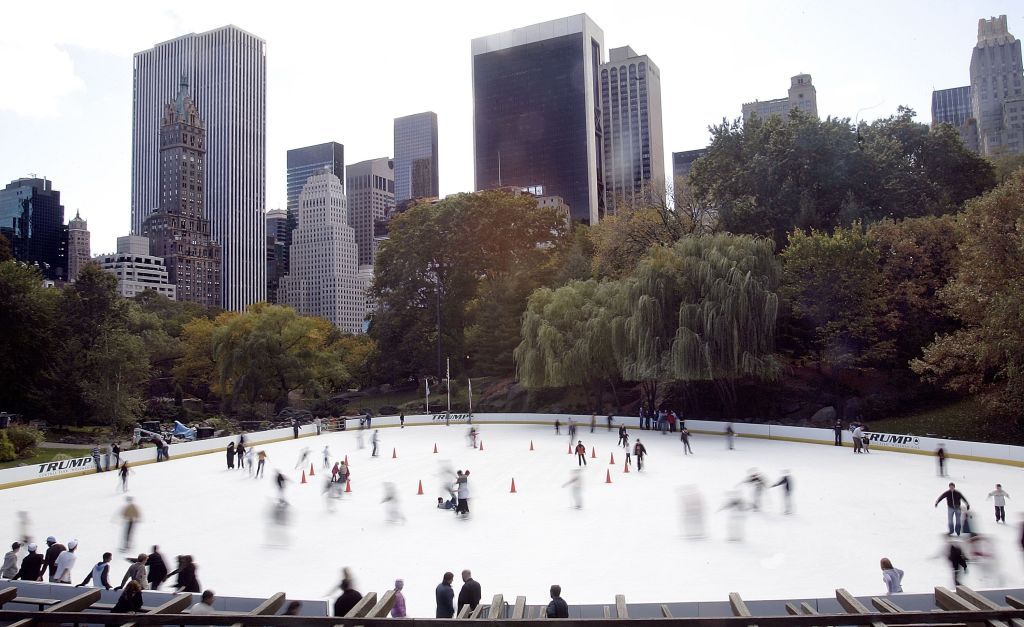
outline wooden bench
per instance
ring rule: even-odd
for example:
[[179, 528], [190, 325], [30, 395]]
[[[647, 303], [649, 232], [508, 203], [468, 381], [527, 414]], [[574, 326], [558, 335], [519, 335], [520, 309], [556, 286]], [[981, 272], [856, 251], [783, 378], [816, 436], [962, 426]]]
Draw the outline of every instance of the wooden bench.
[[385, 592], [379, 601], [369, 611], [366, 616], [368, 618], [386, 618], [394, 606], [396, 601], [394, 589]]
[[[145, 613], [150, 615], [177, 614], [183, 613], [190, 606], [192, 597], [191, 593], [181, 593], [175, 595], [166, 602], [149, 610]], [[130, 622], [123, 625], [122, 627], [136, 627], [136, 624]]]
[[455, 619], [464, 619], [468, 618], [471, 611], [471, 607], [467, 603], [461, 606]]
[[[854, 597], [846, 590], [841, 588], [836, 590], [836, 598], [845, 611], [851, 614], [866, 615], [874, 613]], [[880, 621], [875, 621], [871, 623], [872, 627], [885, 627], [884, 623]]]
[[752, 615], [745, 603], [738, 593], [733, 592], [728, 595], [731, 610], [734, 616], [741, 617], [752, 617]]
[[7, 627], [28, 627], [36, 624], [45, 625], [45, 614], [60, 612], [80, 612], [89, 607], [98, 600], [101, 596], [100, 590], [94, 589], [87, 592], [57, 603], [51, 605], [42, 611], [41, 615], [38, 619], [28, 618], [12, 623]]
[[0, 590], [0, 608], [6, 603], [14, 600], [17, 596], [17, 588], [12, 587]]
[[[489, 608], [488, 618], [491, 620], [495, 620], [504, 603], [503, 595], [501, 593], [493, 595], [492, 602]], [[504, 615], [500, 618], [504, 619]]]
[[58, 599], [52, 599], [16, 596], [15, 598], [11, 599], [11, 602], [24, 604], [37, 605], [39, 610], [42, 611], [47, 607], [54, 605], [61, 601]]
[[376, 604], [377, 596], [375, 592], [368, 592], [349, 611], [345, 614], [344, 618], [360, 618], [365, 617]]
[[[285, 594], [279, 591], [246, 614], [249, 616], [260, 616], [276, 614], [279, 609], [285, 600]], [[244, 627], [243, 623], [235, 623], [232, 627]]]
[[[960, 585], [955, 588], [958, 595], [980, 609], [989, 609], [994, 610], [1009, 609], [1009, 606], [1002, 606], [990, 600], [972, 589], [962, 585]], [[1013, 627], [1024, 627], [1024, 619], [1011, 619], [1008, 624]]]
[[621, 594], [615, 595], [616, 618], [621, 619], [628, 619], [628, 611], [626, 603], [625, 596]]
[[[942, 609], [946, 611], [969, 611], [981, 609], [952, 591], [943, 587], [936, 587], [934, 591], [936, 604]], [[973, 624], [968, 622], [968, 625], [975, 625], [991, 627], [1008, 627], [1007, 622], [1000, 620], [989, 620], [989, 621]]]
[[522, 620], [526, 618], [525, 614], [526, 606], [526, 596], [517, 596], [510, 619], [513, 620]]

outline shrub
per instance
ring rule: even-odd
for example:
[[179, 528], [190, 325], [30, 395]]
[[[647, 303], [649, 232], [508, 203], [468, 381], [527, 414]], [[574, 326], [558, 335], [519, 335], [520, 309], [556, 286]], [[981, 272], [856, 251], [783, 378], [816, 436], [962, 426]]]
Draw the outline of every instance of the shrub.
[[0, 462], [7, 462], [15, 460], [17, 456], [15, 448], [4, 431], [0, 431]]
[[13, 447], [17, 456], [22, 456], [43, 441], [43, 436], [41, 431], [33, 427], [21, 426], [15, 425], [8, 427], [6, 435], [9, 442]]

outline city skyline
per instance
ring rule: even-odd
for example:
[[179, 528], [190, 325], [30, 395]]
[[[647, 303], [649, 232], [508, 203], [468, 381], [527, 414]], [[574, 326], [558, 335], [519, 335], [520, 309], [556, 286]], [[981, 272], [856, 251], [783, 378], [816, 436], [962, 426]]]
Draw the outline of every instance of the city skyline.
[[[1010, 33], [1024, 35], [1024, 18], [1011, 2], [863, 3], [854, 14], [811, 2], [792, 2], [781, 9], [740, 1], [724, 7], [687, 6], [636, 13], [614, 3], [524, 2], [510, 10], [465, 18], [464, 6], [457, 3], [440, 8], [398, 3], [399, 17], [385, 27], [347, 19], [310, 21], [283, 10], [244, 10], [240, 3], [205, 5], [184, 1], [171, 10], [139, 6], [129, 30], [98, 20], [96, 11], [70, 4], [42, 3], [54, 22], [41, 31], [9, 33], [0, 44], [0, 64], [16, 63], [48, 78], [39, 89], [0, 92], [0, 135], [19, 148], [0, 153], [0, 175], [10, 180], [35, 174], [54, 181], [70, 216], [77, 210], [89, 221], [95, 253], [113, 251], [115, 238], [130, 231], [131, 55], [182, 35], [234, 24], [264, 39], [268, 45], [267, 209], [285, 207], [284, 171], [286, 149], [333, 139], [345, 144], [352, 162], [392, 153], [392, 119], [421, 111], [436, 111], [440, 124], [440, 195], [473, 190], [471, 39], [582, 12], [604, 28], [606, 49], [630, 44], [657, 61], [662, 74], [666, 164], [672, 153], [706, 146], [708, 125], [737, 118], [741, 103], [777, 96], [790, 77], [802, 72], [813, 75], [819, 98], [819, 115], [871, 119], [891, 115], [900, 104], [915, 108], [920, 122], [929, 123], [932, 90], [965, 85], [979, 19], [1007, 13]], [[402, 79], [383, 86], [373, 99], [346, 99], [344, 79], [311, 100], [307, 86], [320, 83], [329, 63], [309, 60], [345, 57], [372, 48], [380, 63], [401, 69]], [[445, 38], [419, 40], [410, 33], [437, 32], [443, 25]], [[316, 35], [322, 31], [336, 33], [330, 41]], [[778, 47], [782, 40], [799, 41], [799, 45]], [[14, 6], [12, 20], [28, 8]], [[327, 15], [344, 10], [324, 5]]]

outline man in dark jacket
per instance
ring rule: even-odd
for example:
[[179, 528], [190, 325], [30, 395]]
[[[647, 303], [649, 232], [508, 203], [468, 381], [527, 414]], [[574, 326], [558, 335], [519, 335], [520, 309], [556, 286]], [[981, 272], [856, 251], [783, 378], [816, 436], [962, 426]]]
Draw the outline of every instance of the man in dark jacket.
[[834, 432], [834, 446], [842, 446], [842, 432], [843, 430], [842, 423], [838, 418], [835, 423], [833, 428]]
[[334, 616], [339, 617], [343, 617], [362, 599], [362, 595], [357, 591], [351, 588], [351, 584], [349, 579], [344, 579], [341, 584], [342, 593], [334, 603]]
[[467, 569], [462, 571], [462, 579], [465, 583], [460, 590], [458, 597], [458, 607], [460, 608], [464, 605], [469, 605], [471, 610], [475, 610], [481, 599], [481, 587], [479, 583], [472, 579], [470, 570]]
[[547, 618], [568, 618], [569, 616], [567, 603], [560, 597], [561, 589], [559, 585], [552, 585], [550, 589], [551, 602], [547, 606], [546, 614]]
[[454, 606], [454, 592], [452, 586], [454, 575], [450, 571], [443, 574], [443, 581], [435, 588], [436, 608], [436, 618], [453, 618], [455, 613]]
[[19, 571], [13, 579], [18, 579], [26, 581], [35, 581], [40, 580], [44, 570], [44, 560], [43, 556], [37, 553], [37, 546], [34, 542], [27, 545], [28, 554], [23, 559]]
[[948, 489], [939, 496], [935, 503], [935, 508], [941, 501], [945, 500], [947, 504], [948, 535], [952, 536], [955, 532], [959, 536], [961, 532], [961, 510], [962, 504], [969, 504], [966, 498], [959, 491], [955, 489], [955, 484], [950, 481]]
[[151, 589], [157, 590], [167, 576], [168, 572], [166, 564], [162, 556], [158, 551], [158, 546], [154, 545], [152, 548], [152, 553], [147, 556], [146, 564], [148, 568], [147, 580]]
[[48, 578], [50, 582], [56, 582], [56, 560], [59, 555], [67, 549], [64, 545], [57, 542], [54, 536], [49, 536], [46, 541], [48, 548], [45, 553], [44, 560], [44, 564], [49, 573]]

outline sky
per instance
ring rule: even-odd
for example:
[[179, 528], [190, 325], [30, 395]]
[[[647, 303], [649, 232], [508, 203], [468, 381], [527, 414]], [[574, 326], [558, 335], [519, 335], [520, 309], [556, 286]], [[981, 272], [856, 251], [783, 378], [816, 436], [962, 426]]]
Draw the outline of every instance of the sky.
[[742, 102], [784, 97], [792, 74], [809, 72], [817, 89], [819, 115], [871, 120], [893, 114], [900, 104], [915, 109], [921, 122], [929, 122], [931, 90], [966, 85], [978, 18], [1008, 14], [1010, 32], [1024, 38], [1024, 4], [1007, 0], [861, 0], [857, 2], [717, 0], [713, 2], [628, 3], [619, 1], [529, 0], [498, 4], [456, 0], [441, 2], [394, 0], [384, 5], [342, 2], [264, 3], [226, 1], [126, 2], [63, 2], [43, 1], [5, 6], [5, 27], [0, 42], [0, 184], [31, 174], [50, 178], [62, 196], [67, 221], [79, 210], [90, 226], [93, 254], [114, 251], [116, 236], [128, 234], [130, 221], [132, 54], [181, 35], [233, 24], [266, 39], [268, 60], [267, 163], [267, 209], [285, 206], [285, 156], [288, 149], [329, 141], [344, 143], [346, 163], [393, 154], [393, 117], [429, 110], [438, 113], [441, 196], [473, 189], [471, 39], [585, 11], [604, 31], [606, 49], [626, 45], [650, 57], [661, 70], [666, 168], [671, 169], [671, 152], [704, 147], [708, 140], [708, 126], [739, 117]]

